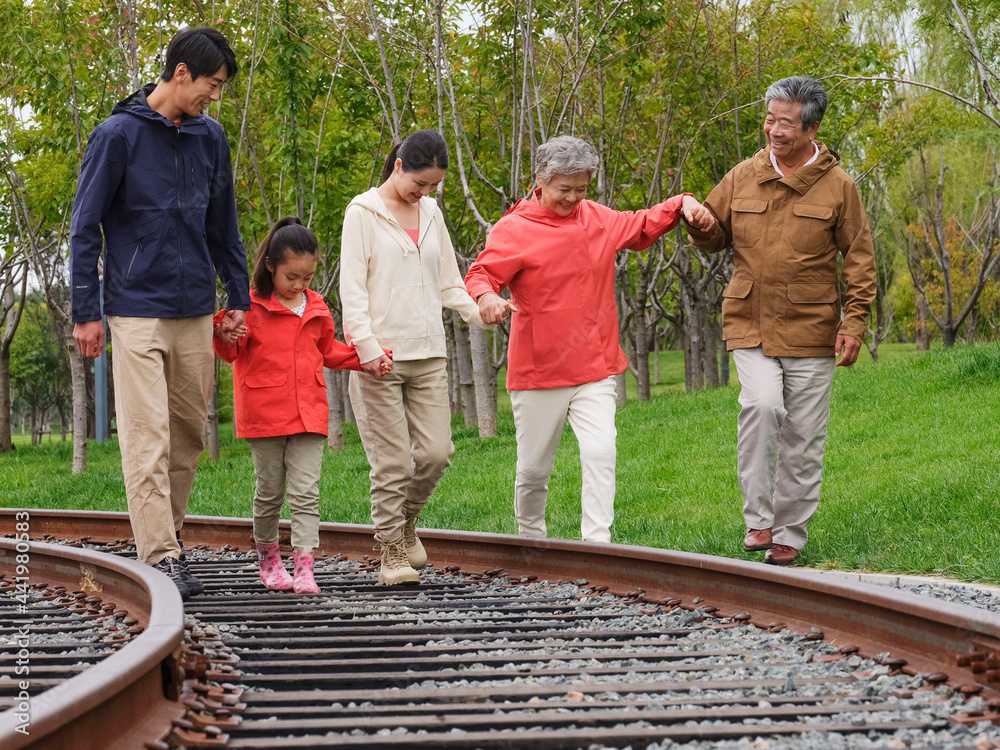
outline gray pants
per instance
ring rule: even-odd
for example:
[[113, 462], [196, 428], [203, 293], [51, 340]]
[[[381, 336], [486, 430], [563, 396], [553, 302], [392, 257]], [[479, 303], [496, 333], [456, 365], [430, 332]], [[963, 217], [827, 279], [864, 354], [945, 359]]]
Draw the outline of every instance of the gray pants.
[[307, 552], [319, 547], [318, 531], [320, 522], [319, 505], [319, 482], [321, 473], [325, 436], [315, 433], [300, 433], [295, 435], [249, 439], [257, 479], [253, 505], [254, 540], [261, 545], [270, 545], [278, 542], [278, 528], [282, 504], [287, 498], [291, 519], [291, 538], [293, 548], [301, 552]]
[[744, 498], [744, 516], [748, 529], [771, 528], [774, 543], [802, 549], [808, 540], [807, 526], [818, 506], [822, 476], [822, 468], [835, 364], [835, 357], [768, 357], [758, 348], [733, 351], [741, 387], [738, 426], [738, 479]]

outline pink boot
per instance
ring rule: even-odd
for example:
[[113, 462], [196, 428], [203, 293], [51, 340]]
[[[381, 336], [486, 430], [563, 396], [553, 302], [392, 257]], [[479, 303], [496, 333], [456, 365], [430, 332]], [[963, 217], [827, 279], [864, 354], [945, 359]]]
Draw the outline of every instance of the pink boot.
[[262, 545], [258, 543], [256, 547], [259, 555], [260, 577], [265, 586], [272, 590], [288, 590], [293, 588], [293, 580], [284, 567], [281, 560], [278, 544]]
[[300, 593], [317, 594], [321, 591], [314, 578], [314, 555], [312, 551], [306, 553], [302, 553], [296, 550], [294, 553], [294, 582], [293, 586], [296, 593]]

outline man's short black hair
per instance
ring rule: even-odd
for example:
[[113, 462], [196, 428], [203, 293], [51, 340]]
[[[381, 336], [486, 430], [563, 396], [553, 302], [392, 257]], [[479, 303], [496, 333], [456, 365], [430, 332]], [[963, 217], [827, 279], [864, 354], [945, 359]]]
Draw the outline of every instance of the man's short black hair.
[[237, 64], [235, 54], [228, 42], [218, 30], [205, 27], [184, 30], [173, 37], [167, 48], [165, 69], [161, 75], [162, 80], [168, 81], [172, 78], [178, 64], [185, 63], [193, 81], [204, 75], [212, 75], [225, 64], [227, 80], [231, 80], [237, 74]]

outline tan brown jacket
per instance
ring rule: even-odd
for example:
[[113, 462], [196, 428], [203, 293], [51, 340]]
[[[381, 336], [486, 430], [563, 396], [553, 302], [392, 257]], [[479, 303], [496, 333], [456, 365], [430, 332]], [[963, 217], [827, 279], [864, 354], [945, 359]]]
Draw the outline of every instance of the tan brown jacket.
[[[729, 350], [762, 346], [765, 356], [834, 356], [838, 332], [862, 341], [867, 331], [867, 317], [877, 288], [874, 250], [868, 221], [855, 182], [841, 169], [839, 156], [819, 142], [818, 160], [783, 178], [773, 169], [767, 146], [731, 170], [704, 202], [718, 221], [709, 233], [687, 228], [695, 244], [709, 253], [734, 247], [735, 269], [723, 297], [723, 335]], [[846, 288], [842, 314], [837, 272], [837, 253], [843, 256], [842, 270]]]

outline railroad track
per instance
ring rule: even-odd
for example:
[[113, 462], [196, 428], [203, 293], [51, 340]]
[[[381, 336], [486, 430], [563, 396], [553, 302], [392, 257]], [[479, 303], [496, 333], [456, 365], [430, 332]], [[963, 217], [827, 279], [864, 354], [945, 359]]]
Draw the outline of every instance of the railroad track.
[[[27, 532], [33, 539], [60, 540], [113, 553], [31, 542], [30, 685], [31, 737], [16, 734], [15, 651], [0, 662], [0, 747], [195, 747], [520, 748], [659, 747], [657, 743], [764, 738], [771, 743], [829, 736], [914, 747], [998, 747], [1000, 712], [1000, 616], [870, 586], [830, 581], [802, 571], [661, 550], [429, 530], [421, 535], [432, 563], [419, 587], [376, 587], [370, 527], [324, 524], [317, 573], [323, 592], [315, 597], [264, 591], [257, 578], [248, 521], [191, 517], [184, 529], [190, 564], [208, 590], [181, 609], [176, 592], [145, 567], [122, 560], [130, 530], [125, 514], [32, 511]], [[17, 641], [16, 538], [0, 541], [0, 632]], [[138, 689], [93, 675], [118, 670], [144, 675], [159, 695], [138, 698]], [[77, 634], [65, 644], [41, 638], [69, 627]], [[0, 533], [13, 526], [14, 511], [0, 511]], [[130, 697], [130, 708], [113, 707], [122, 692]], [[64, 699], [74, 682], [83, 697]], [[78, 658], [95, 639], [103, 645]], [[152, 648], [153, 635], [169, 635]], [[126, 728], [122, 716], [138, 720]]]

